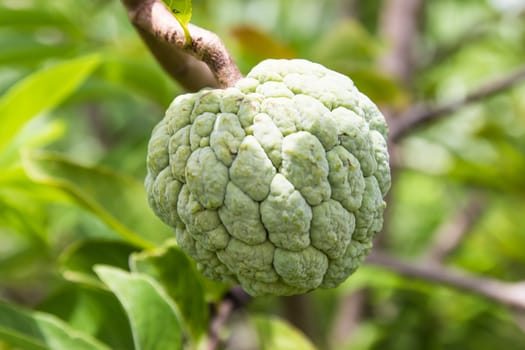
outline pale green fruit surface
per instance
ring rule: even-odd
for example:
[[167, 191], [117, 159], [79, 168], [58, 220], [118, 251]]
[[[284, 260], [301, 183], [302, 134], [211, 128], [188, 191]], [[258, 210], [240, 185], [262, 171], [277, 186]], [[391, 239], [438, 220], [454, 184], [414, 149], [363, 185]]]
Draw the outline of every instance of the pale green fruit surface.
[[390, 186], [390, 171], [386, 140], [387, 128], [384, 118], [374, 103], [359, 91], [348, 77], [306, 60], [264, 60], [232, 88], [202, 91], [178, 96], [169, 107], [164, 118], [154, 129], [148, 148], [146, 186], [151, 207], [164, 222], [174, 228], [178, 243], [196, 262], [203, 274], [212, 279], [240, 285], [251, 295], [289, 295], [308, 292], [314, 289], [336, 287], [358, 268], [371, 248], [373, 238], [382, 228], [385, 203], [383, 199]]

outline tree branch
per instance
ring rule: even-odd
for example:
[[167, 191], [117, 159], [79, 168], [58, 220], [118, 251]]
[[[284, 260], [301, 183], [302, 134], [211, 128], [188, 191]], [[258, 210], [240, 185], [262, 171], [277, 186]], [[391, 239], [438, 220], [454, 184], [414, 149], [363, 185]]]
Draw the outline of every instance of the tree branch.
[[464, 97], [446, 104], [439, 106], [433, 107], [426, 104], [415, 106], [402, 116], [391, 123], [390, 128], [390, 137], [393, 142], [397, 142], [409, 133], [425, 125], [432, 123], [442, 117], [452, 113], [469, 104], [475, 103], [492, 96], [501, 93], [525, 80], [525, 64], [508, 74], [482, 85], [476, 90], [468, 94]]
[[234, 85], [242, 76], [231, 56], [218, 36], [214, 33], [190, 24], [188, 28], [192, 38], [191, 44], [187, 46], [183, 29], [166, 7], [160, 0], [121, 0], [128, 11], [129, 18], [150, 50], [165, 70], [187, 90], [195, 91], [205, 87], [219, 87], [224, 88]]
[[238, 286], [230, 289], [230, 290], [224, 297], [217, 307], [215, 314], [210, 323], [207, 348], [209, 350], [215, 350], [219, 349], [221, 344], [220, 333], [231, 316], [234, 311], [245, 306], [252, 298], [243, 290]]
[[[424, 0], [390, 0], [388, 1], [383, 1], [380, 10], [380, 32], [385, 39], [388, 45], [388, 50], [383, 57], [380, 58], [379, 66], [384, 70], [406, 85], [410, 87], [413, 75], [415, 52], [414, 45], [418, 39], [421, 19], [421, 15], [424, 4]], [[384, 222], [382, 234], [376, 240], [376, 246], [382, 246], [388, 244], [389, 231], [392, 212], [392, 206], [387, 206], [384, 213]], [[399, 111], [386, 107], [382, 111], [389, 125], [398, 118]], [[397, 160], [397, 153], [389, 140], [390, 160], [394, 164]], [[392, 167], [392, 187], [394, 187], [397, 179], [396, 169]], [[386, 200], [388, 202], [392, 201], [393, 191], [389, 191]]]
[[341, 345], [345, 346], [352, 338], [355, 334], [357, 328], [365, 314], [365, 304], [366, 292], [363, 288], [340, 299], [336, 309], [332, 328], [329, 338], [330, 339], [329, 344], [333, 348], [341, 348]]
[[385, 2], [381, 12], [381, 33], [389, 44], [390, 49], [386, 55], [381, 58], [380, 64], [383, 69], [398, 78], [405, 83], [410, 82], [414, 68], [415, 55], [414, 44], [418, 35], [418, 30], [420, 22], [420, 14], [423, 8], [423, 0], [390, 0]]
[[317, 340], [318, 332], [315, 312], [313, 308], [312, 298], [310, 294], [300, 294], [280, 298], [281, 300], [285, 317], [288, 321], [312, 340]]
[[412, 263], [404, 262], [376, 250], [371, 253], [366, 260], [367, 263], [385, 268], [395, 272], [400, 275], [405, 277], [419, 279], [430, 282], [444, 285], [478, 295], [492, 300], [519, 310], [525, 310], [525, 282], [508, 283], [499, 281], [494, 279], [480, 277], [444, 267], [438, 264], [430, 264]]

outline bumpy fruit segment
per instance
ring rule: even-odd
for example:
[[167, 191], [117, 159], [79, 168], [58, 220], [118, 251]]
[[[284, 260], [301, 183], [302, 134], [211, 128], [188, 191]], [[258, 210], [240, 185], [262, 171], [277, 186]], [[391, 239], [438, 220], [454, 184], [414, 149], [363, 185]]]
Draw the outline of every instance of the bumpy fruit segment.
[[178, 96], [169, 107], [164, 118], [153, 131], [148, 150], [146, 186], [151, 207], [164, 222], [174, 228], [178, 243], [196, 262], [201, 271], [211, 279], [240, 284], [251, 295], [288, 295], [302, 293], [318, 288], [335, 288], [358, 268], [372, 246], [372, 239], [382, 229], [384, 204], [383, 198], [390, 187], [390, 172], [387, 148], [387, 125], [377, 107], [364, 95], [360, 93], [349, 78], [317, 64], [302, 60], [266, 60], [258, 65], [232, 88], [202, 91]]

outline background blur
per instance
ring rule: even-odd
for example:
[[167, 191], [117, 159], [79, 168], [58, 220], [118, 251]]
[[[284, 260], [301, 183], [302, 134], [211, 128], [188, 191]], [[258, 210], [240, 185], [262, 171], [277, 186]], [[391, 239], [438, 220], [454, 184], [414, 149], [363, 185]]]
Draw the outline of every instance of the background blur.
[[[105, 239], [138, 240], [137, 235], [157, 244], [172, 234], [148, 212], [142, 184], [145, 173], [145, 153], [150, 132], [171, 100], [183, 91], [160, 69], [131, 26], [122, 5], [116, 0], [0, 0], [0, 298], [57, 314], [74, 325], [76, 321], [57, 301], [73, 303], [71, 276], [63, 273], [68, 252], [76, 242]], [[392, 4], [404, 1], [274, 0], [193, 0], [193, 23], [219, 33], [244, 73], [263, 58], [302, 57], [349, 75], [361, 91], [371, 96], [394, 124], [407, 110], [423, 101], [437, 105], [460, 99], [483, 84], [513, 71], [525, 62], [525, 2], [518, 0], [425, 0], [414, 14], [397, 11]], [[407, 134], [392, 146], [394, 180], [388, 204], [385, 228], [376, 246], [383, 252], [418, 265], [430, 256], [446, 265], [478, 275], [510, 282], [525, 281], [525, 83], [459, 109], [433, 125]], [[263, 298], [255, 300], [248, 308], [287, 316], [321, 348], [344, 349], [525, 349], [525, 314], [479, 296], [472, 295], [433, 283], [407, 279], [382, 267], [365, 265], [336, 290], [317, 291], [300, 298]], [[396, 24], [416, 23], [407, 41], [411, 45], [396, 49]]]

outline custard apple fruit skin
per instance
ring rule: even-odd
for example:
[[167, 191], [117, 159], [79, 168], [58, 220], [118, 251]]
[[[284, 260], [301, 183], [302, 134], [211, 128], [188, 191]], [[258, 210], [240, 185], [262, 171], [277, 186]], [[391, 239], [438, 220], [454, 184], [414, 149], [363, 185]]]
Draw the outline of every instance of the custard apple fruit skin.
[[164, 222], [174, 228], [178, 245], [193, 258], [204, 275], [212, 279], [240, 285], [253, 296], [300, 294], [319, 288], [335, 288], [358, 268], [372, 247], [372, 239], [382, 228], [385, 203], [383, 199], [390, 187], [390, 171], [387, 147], [387, 126], [384, 118], [374, 103], [359, 91], [348, 77], [306, 60], [264, 60], [233, 87], [225, 89], [204, 89], [196, 93], [180, 95], [171, 103], [164, 118], [154, 129], [148, 146], [146, 187], [150, 206]]

